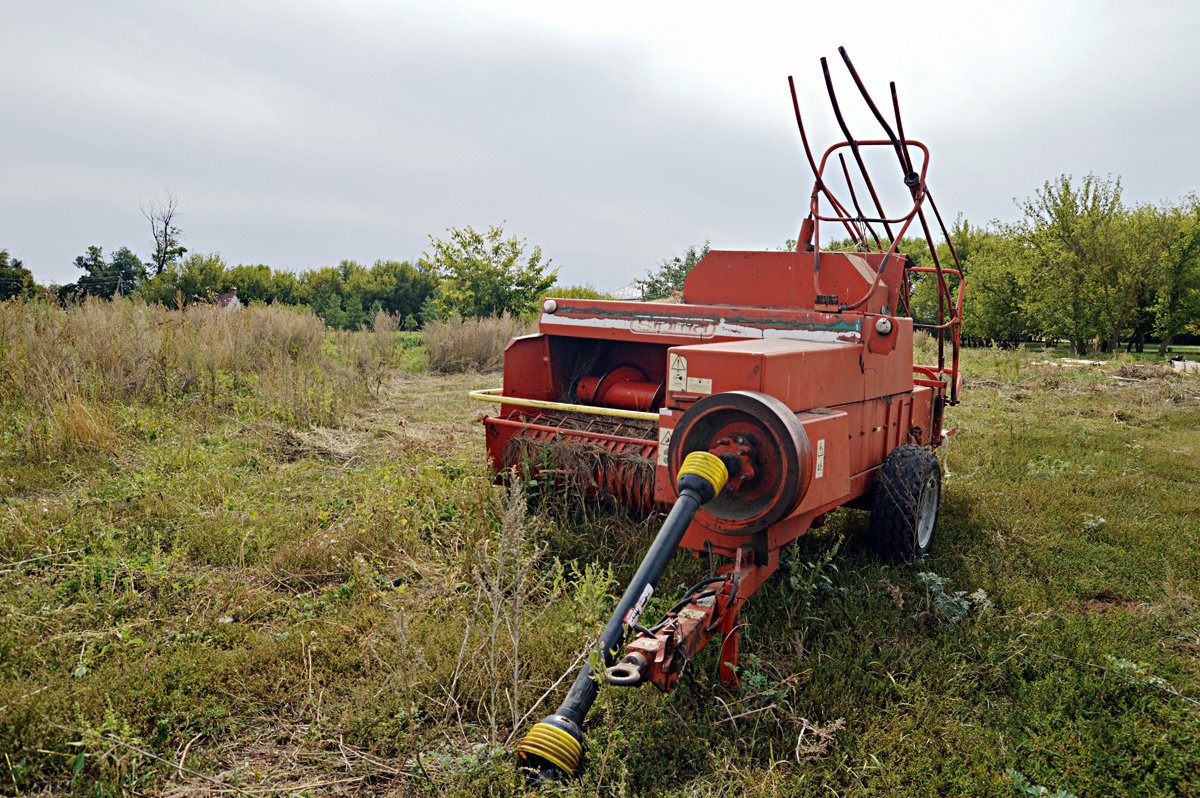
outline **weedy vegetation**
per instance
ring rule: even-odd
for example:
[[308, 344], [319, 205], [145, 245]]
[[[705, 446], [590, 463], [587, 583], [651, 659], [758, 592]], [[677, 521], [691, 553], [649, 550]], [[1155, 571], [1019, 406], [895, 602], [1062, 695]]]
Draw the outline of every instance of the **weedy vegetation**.
[[[382, 318], [361, 332], [329, 332], [313, 316], [276, 308], [168, 310], [128, 300], [92, 302], [67, 310], [13, 300], [0, 310], [0, 793], [92, 795], [214, 794], [528, 795], [511, 750], [528, 725], [554, 707], [659, 524], [539, 499], [528, 484], [492, 485], [468, 389], [496, 385], [498, 373], [432, 374], [432, 345]], [[964, 402], [947, 416], [958, 431], [942, 454], [945, 495], [932, 556], [913, 569], [881, 563], [859, 544], [867, 516], [843, 510], [792, 546], [780, 571], [752, 600], [744, 617], [740, 691], [724, 691], [716, 678], [718, 645], [701, 652], [674, 694], [604, 688], [587, 724], [587, 764], [581, 780], [547, 788], [547, 796], [1198, 795], [1200, 782], [1200, 381], [1127, 358], [1097, 368], [1038, 365], [1054, 353], [979, 350], [966, 353]], [[665, 610], [708, 569], [707, 561], [681, 555], [673, 562], [648, 613]]]
[[428, 354], [429, 370], [440, 373], [460, 373], [468, 371], [486, 371], [498, 369], [503, 361], [504, 350], [511, 338], [535, 332], [536, 325], [529, 321], [513, 317], [506, 312], [497, 317], [465, 318], [455, 315], [446, 319], [427, 322], [421, 333], [422, 341]]

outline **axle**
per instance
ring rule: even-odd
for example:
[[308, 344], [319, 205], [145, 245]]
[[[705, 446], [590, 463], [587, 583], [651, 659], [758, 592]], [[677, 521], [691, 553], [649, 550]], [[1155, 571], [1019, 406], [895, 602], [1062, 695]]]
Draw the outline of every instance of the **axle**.
[[[729, 477], [727, 467], [719, 456], [698, 450], [688, 455], [680, 469], [677, 484], [678, 498], [598, 640], [596, 652], [604, 668], [612, 666], [626, 636], [626, 627], [635, 628], [659, 580], [699, 508], [720, 493]], [[523, 767], [533, 770], [538, 781], [552, 780], [562, 775], [571, 776], [577, 773], [583, 755], [581, 726], [598, 693], [598, 683], [589, 661], [583, 667], [556, 712], [535, 725], [516, 748]]]

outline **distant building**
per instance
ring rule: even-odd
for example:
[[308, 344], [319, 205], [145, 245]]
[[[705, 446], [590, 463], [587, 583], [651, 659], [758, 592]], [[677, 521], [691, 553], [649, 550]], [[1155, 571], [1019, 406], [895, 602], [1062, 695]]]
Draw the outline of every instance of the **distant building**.
[[228, 292], [218, 294], [216, 302], [218, 307], [227, 310], [236, 310], [241, 308], [242, 304], [237, 296], [237, 290], [235, 286]]
[[642, 301], [643, 295], [637, 280], [615, 291], [611, 292], [611, 296], [616, 300], [629, 301]]

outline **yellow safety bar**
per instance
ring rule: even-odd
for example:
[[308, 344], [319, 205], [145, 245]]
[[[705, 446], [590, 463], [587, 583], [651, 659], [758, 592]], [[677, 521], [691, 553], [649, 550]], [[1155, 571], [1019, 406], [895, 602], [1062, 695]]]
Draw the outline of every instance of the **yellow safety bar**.
[[512, 405], [516, 406], [581, 413], [622, 418], [652, 421], [659, 421], [659, 415], [655, 413], [555, 402], [502, 396], [502, 388], [476, 390], [469, 392], [469, 398], [474, 400]]

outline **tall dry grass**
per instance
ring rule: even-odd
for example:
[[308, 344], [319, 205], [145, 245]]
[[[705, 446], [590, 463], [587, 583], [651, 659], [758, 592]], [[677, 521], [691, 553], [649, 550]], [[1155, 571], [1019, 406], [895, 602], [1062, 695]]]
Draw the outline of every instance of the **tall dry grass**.
[[473, 319], [454, 317], [444, 321], [433, 321], [425, 325], [422, 335], [429, 359], [429, 367], [433, 372], [452, 373], [474, 370], [484, 371], [497, 368], [502, 364], [504, 349], [513, 337], [529, 334], [536, 331], [536, 324], [504, 314], [500, 317]]
[[0, 304], [0, 405], [9, 417], [8, 433], [16, 432], [31, 453], [45, 455], [64, 448], [110, 450], [117, 444], [109, 416], [116, 406], [138, 402], [186, 401], [203, 408], [248, 408], [290, 425], [336, 424], [344, 411], [370, 389], [371, 369], [380, 370], [378, 358], [339, 359], [323, 351], [325, 324], [313, 314], [279, 307], [251, 306], [231, 313], [210, 305], [195, 305], [179, 310], [135, 299], [91, 300], [64, 308], [43, 302], [9, 301]]
[[374, 314], [370, 325], [364, 325], [357, 331], [331, 331], [333, 344], [339, 358], [359, 376], [372, 394], [378, 393], [390, 367], [400, 365], [402, 349], [406, 347], [404, 335], [400, 330], [401, 318], [381, 310]]

